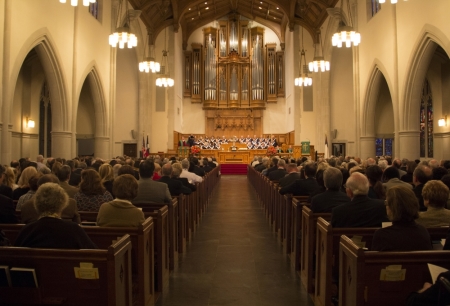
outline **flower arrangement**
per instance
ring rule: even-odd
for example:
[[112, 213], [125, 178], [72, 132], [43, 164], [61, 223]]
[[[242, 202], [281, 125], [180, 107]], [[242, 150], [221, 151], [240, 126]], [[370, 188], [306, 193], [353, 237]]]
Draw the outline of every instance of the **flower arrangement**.
[[194, 146], [191, 147], [191, 153], [194, 154], [199, 154], [201, 150], [199, 146], [194, 145]]
[[277, 154], [277, 151], [274, 146], [269, 146], [267, 149], [266, 155], [269, 156], [273, 156]]

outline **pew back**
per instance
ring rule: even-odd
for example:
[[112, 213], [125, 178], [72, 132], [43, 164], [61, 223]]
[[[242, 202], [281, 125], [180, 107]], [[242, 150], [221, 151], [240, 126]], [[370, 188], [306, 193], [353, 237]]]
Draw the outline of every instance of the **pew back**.
[[[0, 287], [0, 304], [14, 304], [18, 305], [33, 304], [61, 304], [73, 306], [83, 305], [88, 306], [97, 306], [101, 305], [110, 306], [132, 306], [131, 243], [128, 234], [109, 246], [107, 250], [72, 250], [2, 247], [0, 253], [0, 265], [5, 265], [11, 267], [31, 268], [35, 270], [38, 288]], [[99, 279], [81, 279], [75, 277], [74, 267], [79, 267], [81, 262], [93, 263], [93, 267], [98, 268]]]
[[[364, 305], [369, 306], [374, 305], [403, 305], [410, 293], [422, 288], [424, 282], [431, 282], [431, 277], [427, 265], [429, 263], [444, 267], [450, 270], [450, 251], [424, 251], [402, 252], [383, 252], [365, 251], [353, 243], [351, 239], [344, 235], [340, 241], [340, 261], [339, 284], [339, 305], [354, 306]], [[400, 280], [390, 281], [382, 280], [382, 271], [393, 265], [401, 265], [401, 269], [405, 270], [404, 279]]]

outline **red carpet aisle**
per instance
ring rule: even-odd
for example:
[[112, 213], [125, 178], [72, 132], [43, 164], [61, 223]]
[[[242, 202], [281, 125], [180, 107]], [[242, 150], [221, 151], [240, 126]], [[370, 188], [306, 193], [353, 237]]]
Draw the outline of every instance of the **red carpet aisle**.
[[224, 175], [247, 175], [247, 165], [245, 164], [221, 164], [221, 174]]
[[193, 236], [192, 243], [188, 245], [187, 252], [179, 258], [179, 263], [170, 276], [168, 291], [157, 301], [156, 306], [312, 306], [313, 303], [301, 284], [300, 279], [292, 270], [287, 256], [283, 254], [282, 250], [266, 221], [264, 211], [258, 203], [255, 192], [247, 180], [247, 176], [239, 175], [222, 176], [213, 193], [211, 201], [197, 231]]

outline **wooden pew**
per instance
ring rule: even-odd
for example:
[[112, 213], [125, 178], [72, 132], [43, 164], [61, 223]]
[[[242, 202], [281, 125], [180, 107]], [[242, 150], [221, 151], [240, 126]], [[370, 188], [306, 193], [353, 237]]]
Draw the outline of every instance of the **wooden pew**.
[[148, 211], [144, 211], [145, 218], [152, 217], [154, 222], [155, 234], [154, 238], [155, 252], [155, 291], [159, 293], [163, 292], [167, 288], [169, 280], [169, 275], [170, 271], [169, 266], [170, 261], [169, 256], [169, 229], [168, 212], [168, 208], [169, 207], [165, 206], [161, 208], [152, 212]]
[[[353, 243], [345, 234], [340, 241], [339, 296], [339, 305], [353, 306], [392, 305], [404, 305], [407, 297], [412, 292], [422, 288], [424, 282], [431, 282], [431, 277], [426, 263], [430, 263], [450, 269], [450, 251], [425, 251], [403, 252], [383, 252], [365, 251]], [[383, 269], [391, 265], [401, 265], [406, 272], [404, 280], [398, 281], [386, 281], [380, 280], [381, 273]]]
[[314, 269], [314, 257], [316, 250], [316, 227], [317, 219], [320, 217], [326, 220], [331, 220], [331, 213], [313, 213], [309, 207], [303, 205], [302, 210], [302, 220], [301, 243], [301, 247], [300, 258], [296, 259], [300, 261], [300, 272], [301, 280], [307, 291], [310, 294], [314, 293], [314, 282], [315, 278]]
[[135, 305], [140, 305], [147, 306], [154, 305], [157, 299], [154, 292], [155, 284], [154, 245], [154, 226], [153, 219], [150, 217], [137, 227], [110, 227], [84, 226], [83, 228], [94, 243], [101, 249], [107, 248], [111, 241], [125, 234], [129, 234], [132, 247], [132, 264], [133, 280], [137, 285], [137, 292]]
[[302, 221], [301, 214], [303, 205], [309, 206], [307, 202], [308, 197], [306, 196], [298, 197], [293, 198], [292, 205], [289, 209], [291, 210], [290, 216], [291, 214], [291, 252], [290, 257], [291, 265], [295, 271], [300, 271], [300, 260], [299, 260], [301, 252], [301, 235]]
[[[331, 300], [332, 295], [333, 277], [336, 281], [339, 273], [339, 245], [341, 236], [344, 235], [351, 237], [356, 235], [362, 237], [362, 241], [365, 242], [365, 247], [370, 249], [374, 232], [380, 228], [332, 228], [329, 222], [322, 218], [318, 218], [317, 224], [316, 241], [316, 278], [315, 283], [314, 302], [316, 306], [332, 305]], [[431, 236], [432, 240], [439, 240], [446, 237], [448, 231], [448, 227], [442, 227], [438, 228], [427, 228]]]
[[79, 211], [80, 216], [80, 220], [83, 222], [96, 222], [97, 220], [97, 216], [98, 212], [92, 211]]
[[178, 252], [179, 248], [178, 244], [179, 226], [178, 218], [179, 216], [179, 212], [178, 199], [176, 198], [172, 198], [172, 202], [168, 204], [164, 203], [148, 202], [144, 202], [134, 203], [135, 206], [142, 208], [144, 212], [148, 211], [152, 212], [153, 211], [161, 208], [167, 205], [168, 207], [169, 233], [169, 266], [172, 271], [178, 262]]
[[[151, 306], [157, 299], [154, 292], [155, 285], [154, 282], [155, 269], [154, 264], [154, 228], [153, 219], [149, 217], [138, 227], [111, 227], [83, 226], [83, 228], [93, 242], [101, 249], [108, 249], [112, 241], [124, 235], [128, 235], [132, 246], [131, 252], [133, 281], [137, 284], [137, 301], [135, 301], [135, 305]], [[20, 230], [26, 225], [22, 224], [0, 224], [0, 229], [4, 232], [13, 245]]]
[[[104, 250], [72, 250], [4, 247], [0, 247], [0, 265], [6, 265], [10, 267], [34, 268], [39, 288], [28, 288], [0, 287], [0, 304], [17, 305], [44, 304], [76, 306], [82, 305], [87, 306], [132, 306], [131, 244], [129, 236], [125, 235]], [[92, 263], [94, 267], [98, 269], [99, 279], [79, 279], [75, 277], [74, 267], [79, 267], [81, 262]]]

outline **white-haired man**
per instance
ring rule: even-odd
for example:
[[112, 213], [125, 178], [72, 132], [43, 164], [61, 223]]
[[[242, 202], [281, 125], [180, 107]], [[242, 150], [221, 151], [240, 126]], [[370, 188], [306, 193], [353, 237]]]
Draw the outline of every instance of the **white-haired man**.
[[386, 211], [383, 200], [372, 199], [367, 196], [369, 189], [369, 182], [366, 176], [358, 172], [354, 172], [347, 180], [346, 185], [346, 193], [351, 198], [351, 202], [334, 208], [332, 211], [331, 221], [332, 227], [381, 227], [382, 222], [388, 222]]

